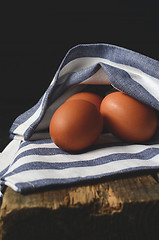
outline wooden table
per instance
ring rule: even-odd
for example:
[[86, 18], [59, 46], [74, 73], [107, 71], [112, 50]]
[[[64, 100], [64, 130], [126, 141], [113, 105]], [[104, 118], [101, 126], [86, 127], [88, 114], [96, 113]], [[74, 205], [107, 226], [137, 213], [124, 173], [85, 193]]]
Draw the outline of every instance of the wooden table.
[[1, 239], [17, 239], [30, 239], [47, 239], [56, 239], [61, 240], [65, 239], [74, 240], [84, 240], [89, 239], [93, 240], [100, 239], [123, 240], [152, 239], [158, 239], [159, 233], [159, 184], [158, 180], [159, 174], [155, 172], [150, 173], [142, 173], [129, 176], [125, 175], [111, 178], [107, 178], [95, 183], [86, 183], [82, 185], [60, 187], [35, 193], [23, 195], [14, 191], [8, 187], [4, 195], [0, 216], [0, 227]]

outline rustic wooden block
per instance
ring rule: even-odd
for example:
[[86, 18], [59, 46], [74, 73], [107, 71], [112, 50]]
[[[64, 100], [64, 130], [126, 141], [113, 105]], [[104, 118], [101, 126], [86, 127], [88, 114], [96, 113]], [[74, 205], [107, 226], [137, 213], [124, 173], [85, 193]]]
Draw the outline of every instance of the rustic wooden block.
[[159, 229], [159, 193], [158, 174], [154, 175], [144, 175], [140, 176], [124, 177], [94, 184], [59, 188], [41, 192], [23, 195], [15, 192], [8, 187], [4, 196], [0, 216], [0, 231], [2, 240], [12, 239], [38, 239], [56, 239], [60, 240], [67, 239], [85, 240], [106, 239], [116, 240], [147, 239], [158, 239]]

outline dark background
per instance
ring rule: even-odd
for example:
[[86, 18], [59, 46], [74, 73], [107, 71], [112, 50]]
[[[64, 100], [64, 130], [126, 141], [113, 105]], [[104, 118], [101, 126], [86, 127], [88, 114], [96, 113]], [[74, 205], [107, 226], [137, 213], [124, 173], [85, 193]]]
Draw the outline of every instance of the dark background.
[[159, 18], [157, 2], [127, 1], [125, 3], [120, 1], [112, 2], [114, 1], [95, 2], [87, 6], [83, 3], [74, 1], [70, 6], [65, 6], [61, 3], [52, 7], [47, 6], [28, 6], [24, 5], [18, 9], [14, 6], [9, 5], [7, 8], [0, 7], [0, 80], [1, 84], [0, 89], [0, 151], [5, 147], [9, 140], [8, 133], [10, 127], [15, 118], [22, 113], [35, 104], [42, 95], [50, 83], [61, 61], [69, 49], [74, 46], [81, 43], [108, 43], [118, 45], [136, 51], [153, 58], [159, 61], [159, 39], [158, 28]]

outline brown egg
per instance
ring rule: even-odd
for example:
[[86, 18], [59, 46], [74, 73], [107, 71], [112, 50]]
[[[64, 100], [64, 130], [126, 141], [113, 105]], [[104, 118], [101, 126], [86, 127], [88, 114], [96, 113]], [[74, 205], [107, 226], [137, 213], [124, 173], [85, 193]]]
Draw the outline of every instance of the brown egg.
[[78, 99], [82, 99], [88, 101], [92, 103], [96, 106], [98, 110], [100, 109], [100, 105], [102, 100], [102, 97], [99, 95], [94, 93], [88, 92], [82, 92], [75, 94], [70, 97], [65, 101], [68, 101]]
[[93, 104], [87, 101], [83, 100], [77, 100], [67, 101], [57, 109], [53, 116], [51, 120], [50, 125], [49, 132], [50, 130], [50, 135], [54, 143], [62, 149], [69, 151], [80, 151], [88, 147], [94, 143], [99, 136], [102, 130], [103, 126], [103, 120], [101, 114]]
[[147, 105], [144, 104], [125, 94], [121, 92], [115, 92], [106, 96], [103, 100], [101, 104], [100, 111], [103, 117], [104, 128], [106, 128], [116, 136], [123, 140], [133, 142], [142, 142], [147, 140], [151, 138], [154, 134], [156, 130], [157, 126], [157, 119], [155, 110]]

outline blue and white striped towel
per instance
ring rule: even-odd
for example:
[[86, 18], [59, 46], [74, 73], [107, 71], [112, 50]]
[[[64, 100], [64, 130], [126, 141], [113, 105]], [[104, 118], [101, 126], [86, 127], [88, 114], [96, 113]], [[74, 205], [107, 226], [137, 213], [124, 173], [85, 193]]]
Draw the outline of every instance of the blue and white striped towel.
[[71, 95], [86, 88], [84, 87], [100, 85], [103, 89], [111, 85], [115, 88], [122, 91], [139, 100], [159, 110], [159, 62], [153, 59], [127, 49], [107, 44], [83, 44], [75, 47], [68, 51], [57, 71], [50, 85], [37, 104], [16, 119], [11, 127], [10, 132], [13, 139], [10, 143], [0, 155], [0, 174], [1, 186], [9, 186], [16, 191], [22, 192], [33, 191], [38, 188], [52, 185], [69, 183], [91, 179], [97, 179], [105, 176], [134, 171], [148, 169], [155, 169], [159, 168], [159, 145], [158, 130], [152, 140], [143, 144], [128, 144], [120, 142], [110, 134], [106, 133], [100, 137], [99, 141], [86, 152], [75, 154], [71, 154], [60, 149], [51, 141], [48, 131], [49, 122], [55, 110]]

